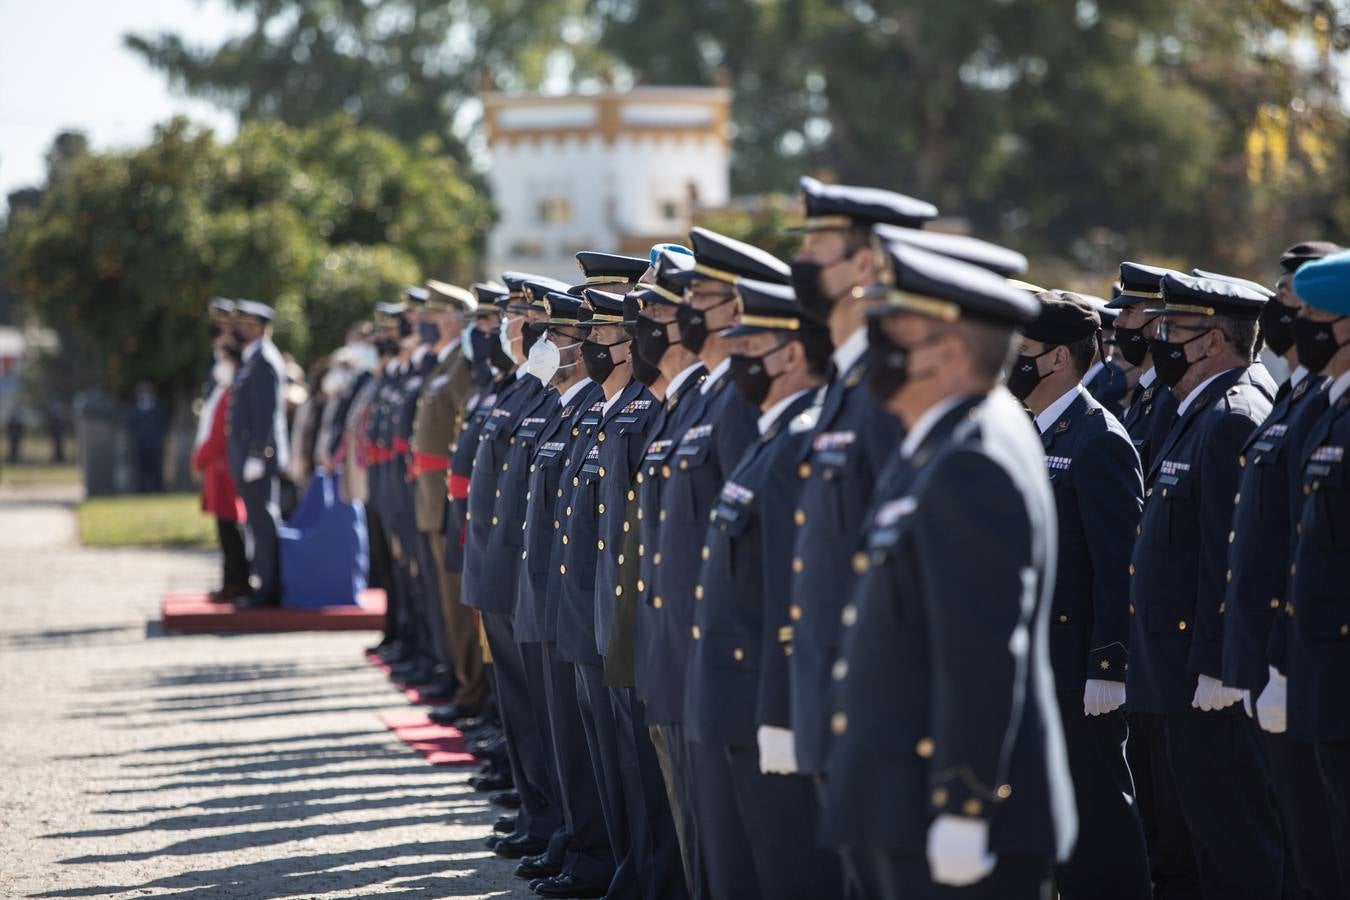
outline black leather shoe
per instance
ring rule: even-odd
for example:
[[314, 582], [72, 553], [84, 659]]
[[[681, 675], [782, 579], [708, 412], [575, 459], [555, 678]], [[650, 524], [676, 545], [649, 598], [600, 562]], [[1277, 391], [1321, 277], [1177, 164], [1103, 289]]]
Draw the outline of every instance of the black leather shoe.
[[[406, 685], [407, 688], [418, 691], [422, 698], [440, 698], [452, 696], [457, 686], [455, 682], [442, 679], [434, 679], [425, 683], [411, 684]], [[450, 723], [437, 723], [441, 725]]]
[[509, 835], [514, 833], [516, 828], [517, 820], [517, 816], [501, 816], [494, 825], [493, 829], [495, 833]]
[[270, 598], [254, 594], [249, 594], [235, 598], [234, 605], [240, 609], [255, 609], [278, 608], [281, 606], [279, 598], [274, 597]]
[[493, 850], [504, 840], [506, 836], [495, 834], [491, 834], [485, 841], [485, 845], [488, 850]]
[[608, 884], [595, 884], [584, 882], [571, 874], [560, 874], [550, 878], [544, 879], [530, 887], [535, 893], [545, 897], [566, 898], [603, 898], [608, 890]]
[[467, 708], [454, 703], [435, 707], [428, 713], [428, 718], [433, 722], [440, 725], [456, 725], [459, 721], [471, 718], [477, 715], [478, 710], [474, 708]]
[[546, 841], [541, 840], [524, 835], [514, 835], [499, 841], [493, 851], [500, 857], [511, 859], [520, 859], [527, 856], [537, 855], [546, 851], [548, 845]]
[[514, 871], [515, 876], [528, 880], [543, 879], [561, 874], [561, 863], [549, 861], [544, 853], [543, 857], [531, 857], [522, 859]]
[[488, 793], [507, 791], [513, 788], [513, 782], [511, 776], [505, 773], [498, 773], [493, 775], [480, 778], [473, 785], [476, 791]]
[[514, 790], [505, 790], [493, 794], [489, 797], [489, 801], [494, 805], [509, 809], [519, 809], [521, 805], [520, 795]]

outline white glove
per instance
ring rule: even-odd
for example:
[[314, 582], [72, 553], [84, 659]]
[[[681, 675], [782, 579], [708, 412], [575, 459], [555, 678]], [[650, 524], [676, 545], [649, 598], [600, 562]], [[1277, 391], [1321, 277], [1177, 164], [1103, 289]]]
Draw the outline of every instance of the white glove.
[[995, 868], [996, 856], [988, 851], [988, 823], [982, 820], [940, 813], [934, 820], [927, 833], [927, 857], [932, 879], [937, 883], [956, 887], [969, 886], [988, 876]]
[[242, 473], [245, 482], [253, 482], [260, 479], [265, 475], [266, 467], [264, 460], [256, 457], [248, 457], [244, 463]]
[[1192, 703], [1193, 708], [1197, 708], [1203, 711], [1217, 711], [1225, 709], [1241, 700], [1244, 691], [1224, 686], [1221, 681], [1201, 673], [1198, 677], [1197, 687]]
[[1086, 716], [1098, 716], [1112, 712], [1121, 707], [1126, 702], [1126, 685], [1122, 682], [1094, 679], [1088, 679], [1085, 684], [1084, 699], [1084, 710]]
[[1269, 666], [1269, 681], [1259, 696], [1256, 705], [1256, 714], [1261, 728], [1269, 733], [1280, 734], [1285, 732], [1287, 727], [1287, 678], [1274, 667]]
[[760, 726], [757, 731], [760, 770], [764, 774], [795, 774], [798, 770], [795, 752], [795, 740], [792, 730], [771, 726]]

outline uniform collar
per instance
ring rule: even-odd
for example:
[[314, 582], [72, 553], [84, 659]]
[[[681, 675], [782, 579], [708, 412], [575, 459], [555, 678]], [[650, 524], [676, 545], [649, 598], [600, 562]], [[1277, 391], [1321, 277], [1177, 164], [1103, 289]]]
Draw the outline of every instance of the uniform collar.
[[867, 331], [865, 327], [860, 327], [833, 351], [832, 357], [838, 377], [843, 377], [863, 355], [868, 346]]
[[767, 410], [762, 413], [758, 420], [758, 432], [762, 437], [770, 430], [786, 408], [799, 397], [806, 393], [806, 388], [784, 398], [777, 402]]
[[702, 365], [701, 361], [697, 361], [676, 375], [670, 382], [666, 390], [666, 397], [669, 398], [676, 396], [680, 388]]
[[1142, 373], [1139, 379], [1139, 384], [1142, 388], [1146, 389], [1152, 385], [1157, 379], [1156, 369], [1152, 367]]
[[1299, 365], [1291, 372], [1289, 380], [1291, 388], [1295, 388], [1310, 374], [1308, 369], [1302, 365]]
[[248, 361], [261, 350], [264, 339], [263, 337], [259, 337], [245, 347], [241, 355], [242, 361]]
[[430, 350], [428, 345], [423, 344], [418, 346], [413, 352], [410, 360], [412, 367], [416, 368], [421, 364]]
[[724, 374], [729, 370], [730, 364], [730, 357], [728, 356], [713, 369], [700, 387], [701, 392], [706, 395]]
[[583, 390], [593, 382], [589, 377], [584, 377], [566, 390], [561, 396], [559, 401], [564, 408]]
[[1035, 417], [1035, 422], [1038, 430], [1041, 434], [1045, 434], [1049, 428], [1053, 426], [1084, 391], [1081, 381], [1076, 384], [1062, 395]]
[[1099, 360], [1088, 369], [1081, 380], [1084, 383], [1088, 383], [1100, 372], [1105, 368], [1106, 363]]
[[946, 414], [969, 398], [965, 395], [958, 394], [946, 398], [931, 407], [922, 414], [907, 433], [900, 447], [900, 455], [905, 458], [912, 457], [932, 430]]
[[1335, 379], [1330, 386], [1328, 395], [1329, 403], [1333, 405], [1350, 389], [1350, 371], [1342, 374]]
[[451, 342], [438, 353], [436, 358], [438, 363], [443, 363], [448, 357], [459, 345], [455, 342]]
[[1179, 418], [1185, 414], [1190, 407], [1205, 391], [1208, 386], [1217, 379], [1234, 370], [1230, 368], [1218, 372], [1208, 378], [1187, 395], [1187, 397], [1179, 404], [1176, 415]]

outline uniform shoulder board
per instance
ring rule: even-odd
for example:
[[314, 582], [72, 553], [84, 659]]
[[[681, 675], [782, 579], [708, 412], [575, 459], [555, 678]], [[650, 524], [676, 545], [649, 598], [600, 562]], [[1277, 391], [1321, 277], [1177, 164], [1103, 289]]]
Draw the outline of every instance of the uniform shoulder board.
[[1098, 415], [1101, 411], [1101, 407], [1089, 407], [1086, 412], [1086, 415], [1091, 416]]

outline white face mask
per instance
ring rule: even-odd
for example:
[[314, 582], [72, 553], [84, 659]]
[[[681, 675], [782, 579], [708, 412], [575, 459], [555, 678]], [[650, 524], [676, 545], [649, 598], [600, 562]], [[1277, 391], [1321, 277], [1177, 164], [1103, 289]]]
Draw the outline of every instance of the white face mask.
[[368, 343], [358, 342], [346, 345], [352, 357], [354, 367], [359, 371], [374, 371], [379, 365], [379, 355], [374, 346]]
[[499, 342], [505, 354], [517, 365], [521, 363], [520, 359], [516, 357], [511, 347], [511, 341], [508, 335], [509, 326], [515, 319], [504, 317], [501, 322], [499, 332]]
[[573, 368], [577, 363], [561, 364], [561, 351], [578, 346], [576, 342], [560, 347], [554, 343], [550, 337], [546, 335], [537, 340], [531, 349], [526, 365], [526, 371], [535, 376], [545, 385], [549, 385], [561, 370]]
[[229, 359], [219, 359], [213, 364], [212, 377], [215, 383], [222, 386], [226, 386], [232, 383], [235, 371], [235, 366]]
[[321, 384], [321, 390], [323, 394], [331, 398], [335, 398], [345, 393], [352, 380], [352, 373], [345, 368], [335, 367], [325, 374]]

